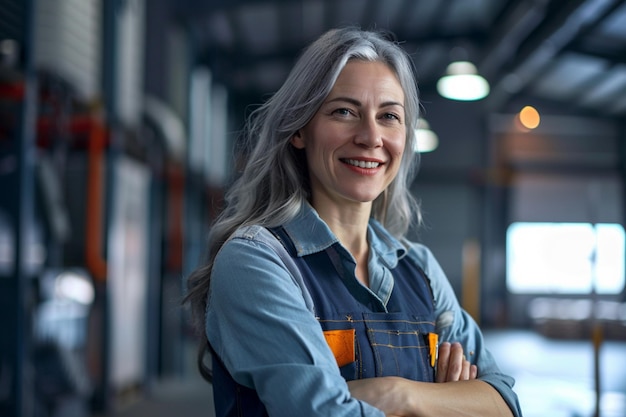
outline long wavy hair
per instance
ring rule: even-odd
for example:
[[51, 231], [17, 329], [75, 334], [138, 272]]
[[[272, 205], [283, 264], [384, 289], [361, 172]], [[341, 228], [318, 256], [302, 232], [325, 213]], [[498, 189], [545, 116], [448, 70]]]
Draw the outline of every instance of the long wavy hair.
[[293, 135], [311, 120], [333, 87], [341, 71], [349, 60], [379, 61], [389, 66], [396, 74], [405, 95], [406, 145], [398, 174], [385, 191], [373, 202], [372, 216], [383, 224], [390, 232], [399, 237], [404, 236], [413, 221], [421, 221], [420, 209], [408, 190], [419, 159], [413, 151], [415, 143], [415, 129], [419, 113], [419, 100], [412, 60], [393, 38], [390, 33], [366, 31], [354, 27], [330, 30], [305, 49], [282, 86], [271, 98], [251, 113], [247, 121], [244, 139], [246, 148], [251, 150], [242, 173], [225, 195], [225, 209], [216, 219], [209, 233], [207, 260], [205, 264], [190, 274], [187, 281], [189, 290], [184, 300], [190, 304], [194, 325], [201, 339], [198, 363], [202, 375], [210, 381], [210, 373], [203, 363], [203, 358], [208, 349], [208, 342], [204, 336], [205, 314], [212, 267], [216, 255], [229, 236], [240, 227], [255, 224], [271, 228], [292, 220], [311, 194], [304, 152], [293, 147], [290, 142]]

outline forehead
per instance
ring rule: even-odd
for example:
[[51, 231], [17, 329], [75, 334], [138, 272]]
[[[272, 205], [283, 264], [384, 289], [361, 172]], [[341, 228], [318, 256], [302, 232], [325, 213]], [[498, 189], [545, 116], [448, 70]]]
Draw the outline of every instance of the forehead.
[[394, 70], [388, 65], [382, 62], [378, 61], [350, 60], [341, 71], [331, 91], [331, 96], [336, 94], [347, 93], [362, 95], [369, 94], [390, 96], [387, 98], [397, 100], [402, 104], [404, 100], [404, 92], [402, 87]]

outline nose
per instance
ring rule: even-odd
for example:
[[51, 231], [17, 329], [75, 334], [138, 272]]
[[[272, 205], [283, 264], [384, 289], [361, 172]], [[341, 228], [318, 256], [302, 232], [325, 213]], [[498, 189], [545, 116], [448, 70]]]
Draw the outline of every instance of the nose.
[[355, 136], [355, 143], [362, 146], [369, 148], [374, 148], [382, 146], [382, 131], [375, 117], [364, 117], [359, 124], [358, 129]]

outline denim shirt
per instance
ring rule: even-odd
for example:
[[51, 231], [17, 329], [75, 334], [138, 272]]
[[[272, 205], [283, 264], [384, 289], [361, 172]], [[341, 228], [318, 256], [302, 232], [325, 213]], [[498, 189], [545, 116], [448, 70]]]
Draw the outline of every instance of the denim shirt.
[[[239, 229], [223, 246], [214, 262], [206, 318], [206, 333], [211, 346], [235, 381], [244, 386], [255, 390], [271, 416], [300, 417], [329, 416], [384, 416], [383, 412], [364, 402], [352, 398], [317, 320], [305, 288], [289, 270], [281, 258], [267, 241], [266, 230], [257, 226]], [[502, 396], [516, 416], [521, 416], [517, 397], [512, 389], [514, 380], [500, 372], [492, 356], [486, 349], [478, 326], [460, 306], [449, 282], [435, 258], [425, 246], [407, 241], [399, 241], [391, 235], [375, 220], [371, 220], [368, 231], [370, 247], [369, 270], [370, 285], [368, 289], [380, 302], [383, 309], [393, 290], [394, 282], [389, 270], [394, 268], [401, 257], [410, 256], [422, 267], [429, 279], [434, 296], [437, 331], [441, 341], [461, 342], [469, 360], [478, 366], [480, 379], [492, 385]], [[305, 204], [297, 217], [283, 226], [295, 245], [298, 257], [322, 251], [339, 241], [311, 206]], [[352, 257], [346, 249], [342, 256]]]

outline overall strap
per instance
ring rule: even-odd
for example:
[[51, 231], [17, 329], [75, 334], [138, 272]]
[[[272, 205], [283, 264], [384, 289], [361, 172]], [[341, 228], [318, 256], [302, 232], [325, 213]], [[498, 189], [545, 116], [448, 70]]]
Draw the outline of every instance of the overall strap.
[[315, 312], [314, 304], [311, 296], [305, 284], [301, 273], [293, 258], [295, 254], [290, 254], [287, 249], [287, 245], [292, 246], [291, 240], [282, 227], [275, 228], [261, 228], [257, 236], [258, 240], [268, 244], [279, 256], [292, 276], [293, 279], [300, 289], [307, 308], [314, 314]]

